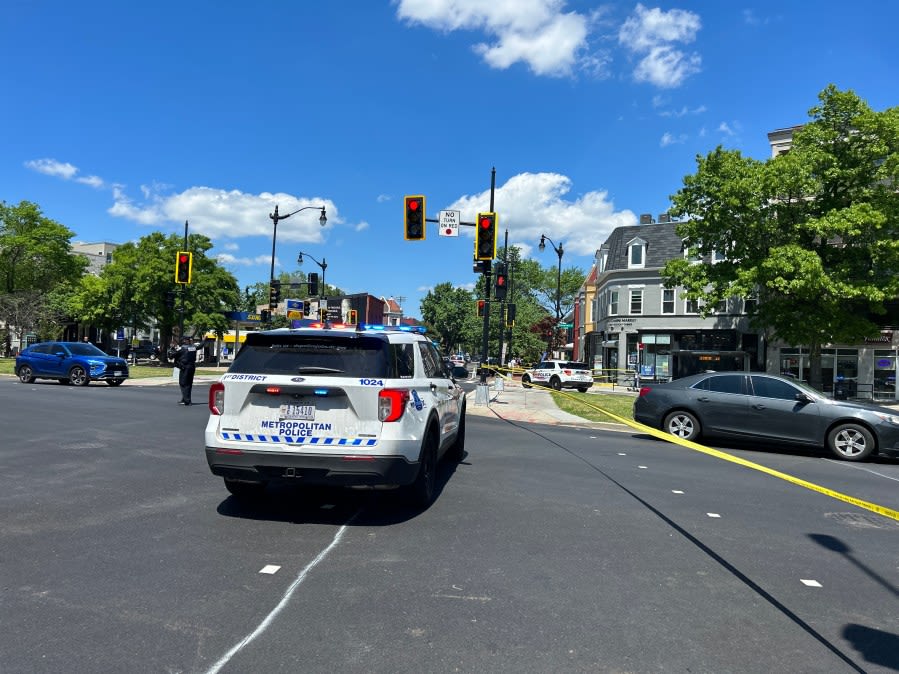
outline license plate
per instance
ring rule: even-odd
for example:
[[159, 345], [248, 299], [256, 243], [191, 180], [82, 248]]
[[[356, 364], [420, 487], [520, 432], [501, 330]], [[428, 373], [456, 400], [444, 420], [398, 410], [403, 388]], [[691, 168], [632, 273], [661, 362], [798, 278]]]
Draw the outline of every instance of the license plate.
[[120, 377], [122, 376], [122, 372], [120, 371], [114, 371], [114, 376], [116, 377]]
[[310, 420], [314, 420], [315, 416], [315, 405], [305, 405], [293, 403], [280, 404], [280, 419]]

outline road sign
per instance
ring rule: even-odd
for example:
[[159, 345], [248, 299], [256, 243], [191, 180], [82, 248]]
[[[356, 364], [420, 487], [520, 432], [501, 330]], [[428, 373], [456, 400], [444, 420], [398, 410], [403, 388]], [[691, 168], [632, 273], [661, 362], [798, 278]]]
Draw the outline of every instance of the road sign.
[[286, 299], [286, 310], [298, 310], [302, 312], [304, 308], [304, 301], [299, 299]]
[[304, 313], [302, 309], [298, 310], [287, 310], [287, 319], [300, 319], [304, 318]]
[[455, 210], [441, 210], [439, 213], [439, 232], [440, 236], [459, 236], [459, 225], [461, 218], [461, 211]]
[[558, 326], [561, 329], [569, 329], [573, 328], [573, 324], [571, 323], [559, 323]]

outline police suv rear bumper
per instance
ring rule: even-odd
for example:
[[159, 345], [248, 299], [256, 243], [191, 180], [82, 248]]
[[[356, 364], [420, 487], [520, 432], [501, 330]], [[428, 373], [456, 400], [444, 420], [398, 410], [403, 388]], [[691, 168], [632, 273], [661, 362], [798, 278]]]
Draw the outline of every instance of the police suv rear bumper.
[[314, 485], [354, 486], [405, 485], [413, 482], [419, 471], [419, 462], [408, 462], [404, 457], [376, 457], [353, 455], [304, 455], [256, 452], [240, 452], [207, 446], [204, 451], [212, 474], [225, 478], [253, 482], [284, 482]]

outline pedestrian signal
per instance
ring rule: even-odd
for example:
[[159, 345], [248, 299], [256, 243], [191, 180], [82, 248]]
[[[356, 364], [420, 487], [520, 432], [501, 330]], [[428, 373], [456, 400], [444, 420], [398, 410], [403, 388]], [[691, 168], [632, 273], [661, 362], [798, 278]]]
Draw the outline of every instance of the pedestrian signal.
[[494, 296], [496, 300], [502, 301], [506, 299], [508, 288], [508, 279], [506, 269], [506, 265], [503, 263], [497, 263], [495, 271], [495, 277]]
[[497, 225], [497, 214], [493, 212], [477, 214], [476, 232], [475, 255], [475, 260], [492, 260], [496, 255]]
[[405, 240], [425, 240], [426, 231], [425, 224], [425, 197], [422, 195], [406, 196], [404, 200], [404, 236]]
[[307, 278], [308, 290], [308, 296], [317, 296], [319, 293], [319, 277], [318, 273], [314, 272], [309, 274]]
[[173, 291], [165, 291], [164, 304], [167, 309], [172, 309], [175, 307], [176, 297], [176, 293]]
[[353, 324], [358, 323], [358, 311], [354, 309], [350, 309], [348, 315], [349, 323]]
[[484, 317], [485, 313], [485, 308], [486, 304], [485, 300], [477, 300], [477, 317]]
[[190, 252], [181, 251], [177, 253], [175, 275], [175, 282], [179, 284], [185, 285], [191, 283], [192, 265], [192, 253]]

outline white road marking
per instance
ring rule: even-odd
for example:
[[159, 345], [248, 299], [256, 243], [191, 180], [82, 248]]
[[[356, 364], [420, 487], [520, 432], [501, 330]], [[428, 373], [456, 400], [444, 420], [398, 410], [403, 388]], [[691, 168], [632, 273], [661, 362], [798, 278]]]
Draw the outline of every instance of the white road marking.
[[714, 513], [707, 513], [707, 516], [711, 518], [720, 518], [721, 516], [720, 514]]
[[620, 456], [626, 456], [626, 453], [620, 452], [617, 454]]
[[672, 490], [672, 493], [677, 494], [683, 494], [686, 492], [679, 490]]
[[294, 592], [305, 579], [308, 573], [316, 566], [327, 557], [331, 550], [337, 546], [349, 526], [345, 523], [336, 533], [331, 543], [314, 558], [300, 573], [287, 590], [281, 600], [275, 607], [252, 632], [243, 638], [234, 646], [217, 662], [208, 670], [208, 674], [214, 674], [220, 671], [230, 660], [236, 654], [257, 637], [264, 633], [267, 628], [288, 603]]
[[899, 478], [881, 473], [863, 466], [844, 461], [827, 459], [830, 462], [849, 468], [865, 471], [881, 477], [899, 482]]
[[803, 584], [810, 587], [822, 587], [822, 586], [818, 581], [810, 579], [800, 579]]
[[638, 465], [638, 468], [643, 469], [647, 469], [647, 466], [643, 465]]
[[265, 574], [275, 574], [281, 567], [278, 565], [265, 565], [258, 573]]

